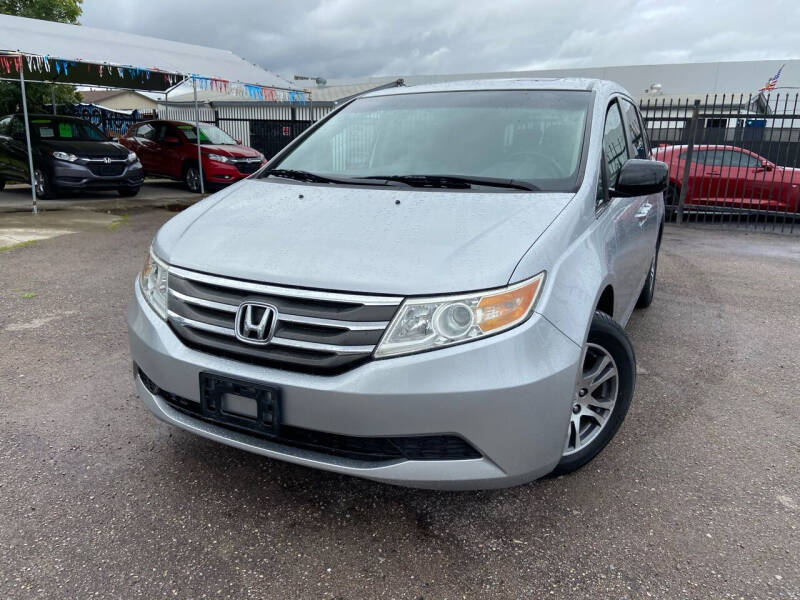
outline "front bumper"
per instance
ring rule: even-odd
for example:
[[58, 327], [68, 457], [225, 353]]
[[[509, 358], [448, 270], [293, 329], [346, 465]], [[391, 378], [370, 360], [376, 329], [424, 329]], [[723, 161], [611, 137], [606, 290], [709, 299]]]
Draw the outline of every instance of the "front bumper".
[[282, 424], [346, 436], [401, 436], [454, 434], [463, 438], [481, 453], [483, 458], [454, 460], [394, 460], [383, 462], [362, 461], [287, 446], [212, 424], [173, 409], [161, 396], [150, 393], [137, 374], [136, 388], [146, 407], [162, 420], [202, 436], [252, 452], [298, 464], [400, 485], [446, 489], [469, 489], [505, 487], [530, 481], [551, 472], [562, 454], [581, 351], [579, 347], [538, 314], [519, 327], [487, 339], [425, 353], [373, 361], [337, 376], [318, 376], [244, 363], [187, 348], [147, 304], [135, 283], [135, 296], [127, 311], [132, 360], [161, 389], [191, 401], [200, 402], [199, 373], [206, 372], [279, 386], [282, 394]]
[[62, 161], [54, 161], [53, 170], [53, 183], [56, 187], [64, 189], [114, 189], [138, 187], [143, 184], [144, 174], [142, 166], [139, 161], [129, 164], [125, 164], [121, 174], [110, 176], [96, 175], [87, 165]]

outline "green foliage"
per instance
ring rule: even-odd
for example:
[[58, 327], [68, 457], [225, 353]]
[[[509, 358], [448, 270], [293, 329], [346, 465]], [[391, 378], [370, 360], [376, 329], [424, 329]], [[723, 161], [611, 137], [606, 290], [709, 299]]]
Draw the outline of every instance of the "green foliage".
[[78, 24], [78, 19], [82, 12], [81, 4], [83, 0], [0, 0], [0, 13], [51, 21], [74, 24]]
[[[82, 11], [81, 5], [83, 0], [0, 0], [0, 13], [51, 21], [78, 24], [78, 19]], [[80, 102], [81, 98], [79, 93], [71, 86], [60, 85], [52, 86], [48, 84], [26, 83], [26, 93], [28, 100], [28, 107], [31, 112], [43, 112], [45, 104], [51, 104], [51, 87], [55, 87], [56, 103], [60, 104]], [[0, 82], [0, 116], [22, 110], [20, 85], [14, 82]]]
[[[51, 104], [51, 88], [54, 88], [56, 104], [72, 104], [81, 101], [81, 95], [72, 86], [31, 83], [26, 83], [26, 92], [29, 111], [33, 113], [50, 112], [45, 110], [45, 105]], [[21, 88], [17, 82], [0, 82], [0, 116], [22, 111]]]

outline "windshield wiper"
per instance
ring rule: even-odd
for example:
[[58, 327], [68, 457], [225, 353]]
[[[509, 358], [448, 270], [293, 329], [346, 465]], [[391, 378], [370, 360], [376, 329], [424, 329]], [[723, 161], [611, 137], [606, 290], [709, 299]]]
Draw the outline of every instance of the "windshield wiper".
[[269, 169], [262, 174], [266, 176], [271, 175], [278, 177], [302, 181], [322, 183], [345, 183], [346, 181], [331, 178], [307, 171], [287, 169]]
[[[389, 185], [385, 180], [383, 184], [370, 180], [373, 178], [339, 178], [331, 177], [303, 170], [285, 169], [270, 169], [263, 172], [262, 176], [273, 176], [301, 181], [317, 183], [348, 184], [346, 185]], [[371, 179], [366, 182], [365, 179]]]
[[364, 177], [364, 179], [379, 179], [404, 183], [416, 187], [429, 187], [469, 189], [474, 185], [480, 186], [495, 187], [533, 191], [541, 191], [538, 187], [533, 184], [519, 180], [476, 176], [438, 175], [384, 175]]

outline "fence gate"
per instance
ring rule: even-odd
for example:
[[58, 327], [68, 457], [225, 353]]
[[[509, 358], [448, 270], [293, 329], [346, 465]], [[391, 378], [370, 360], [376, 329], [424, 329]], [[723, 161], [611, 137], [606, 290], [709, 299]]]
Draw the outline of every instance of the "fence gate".
[[286, 146], [311, 125], [312, 121], [266, 120], [251, 120], [250, 125], [250, 145], [264, 154], [267, 159], [271, 158]]
[[670, 186], [665, 198], [668, 216], [680, 222], [712, 223], [758, 230], [792, 233], [800, 232], [800, 95], [796, 94], [707, 96], [703, 99], [647, 98], [639, 103], [656, 159], [667, 162], [670, 168]]

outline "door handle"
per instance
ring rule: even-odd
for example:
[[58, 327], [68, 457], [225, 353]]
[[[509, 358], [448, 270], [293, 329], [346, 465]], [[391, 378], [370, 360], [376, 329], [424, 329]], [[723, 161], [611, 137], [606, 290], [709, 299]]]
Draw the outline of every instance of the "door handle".
[[707, 171], [706, 170], [705, 175], [709, 175], [718, 176], [722, 174], [720, 173], [722, 172], [713, 170], [711, 171]]
[[652, 208], [652, 205], [648, 203], [643, 204], [635, 214], [635, 218], [639, 220], [640, 226], [644, 224]]

